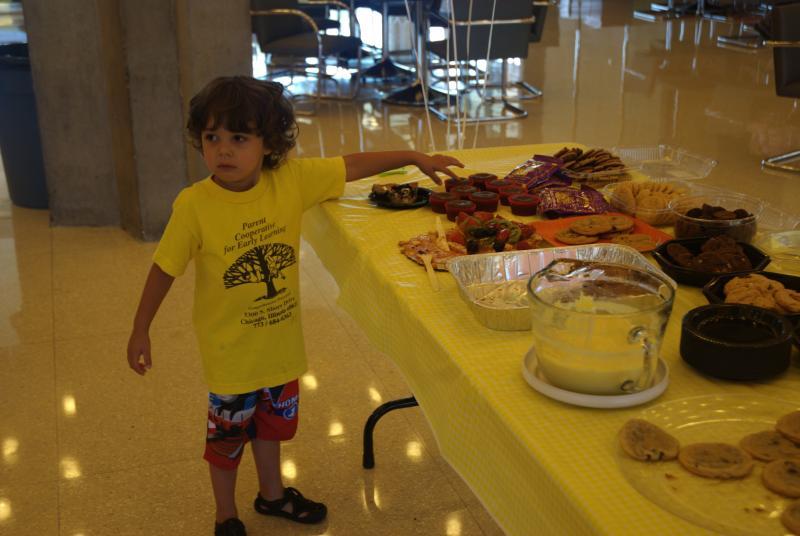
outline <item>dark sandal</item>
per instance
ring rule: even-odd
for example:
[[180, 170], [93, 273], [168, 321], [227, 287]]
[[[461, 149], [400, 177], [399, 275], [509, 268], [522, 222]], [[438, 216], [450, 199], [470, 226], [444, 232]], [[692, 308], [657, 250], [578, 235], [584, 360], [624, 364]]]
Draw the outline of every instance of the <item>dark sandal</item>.
[[[254, 507], [257, 512], [264, 515], [283, 517], [299, 523], [308, 524], [318, 523], [326, 517], [327, 509], [324, 504], [315, 502], [306, 498], [296, 489], [292, 487], [287, 487], [284, 491], [284, 497], [273, 501], [266, 501], [259, 493], [254, 502]], [[286, 511], [284, 508], [287, 504], [291, 504], [291, 512]]]
[[221, 523], [215, 523], [215, 536], [247, 536], [246, 530], [244, 524], [237, 518], [230, 518]]

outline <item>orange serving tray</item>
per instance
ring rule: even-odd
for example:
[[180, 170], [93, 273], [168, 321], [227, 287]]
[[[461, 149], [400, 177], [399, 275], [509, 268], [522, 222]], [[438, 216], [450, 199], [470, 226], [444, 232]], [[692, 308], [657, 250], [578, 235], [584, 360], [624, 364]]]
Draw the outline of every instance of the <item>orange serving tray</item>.
[[[548, 242], [556, 246], [564, 246], [569, 245], [562, 242], [555, 238], [555, 234], [564, 229], [569, 227], [573, 222], [588, 216], [576, 216], [572, 217], [534, 222], [537, 233]], [[636, 248], [640, 251], [650, 251], [662, 243], [673, 239], [672, 236], [642, 221], [625, 214], [610, 212], [604, 215], [617, 215], [632, 219], [634, 223], [632, 234], [644, 234], [650, 236], [655, 242], [656, 246], [644, 249]], [[594, 243], [612, 243], [611, 240], [605, 240], [601, 239]]]

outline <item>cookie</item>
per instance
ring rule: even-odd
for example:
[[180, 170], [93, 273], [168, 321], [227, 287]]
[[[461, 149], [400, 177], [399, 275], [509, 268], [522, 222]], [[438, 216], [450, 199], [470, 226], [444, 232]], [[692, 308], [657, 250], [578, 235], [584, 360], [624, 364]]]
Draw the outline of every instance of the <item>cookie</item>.
[[769, 490], [783, 496], [795, 498], [800, 497], [800, 460], [780, 459], [771, 462], [766, 465], [762, 473], [762, 482]]
[[790, 314], [795, 314], [800, 313], [800, 292], [783, 288], [785, 289], [778, 290], [774, 292], [773, 297], [779, 307]]
[[643, 461], [652, 461], [673, 460], [678, 456], [679, 448], [679, 442], [672, 436], [657, 426], [647, 421], [639, 419], [631, 419], [624, 424], [619, 433], [619, 438], [622, 449], [632, 458]]
[[796, 411], [780, 417], [776, 424], [776, 430], [788, 439], [796, 443], [800, 443], [800, 411]]
[[774, 460], [791, 458], [800, 459], [800, 446], [790, 441], [774, 430], [767, 430], [745, 436], [739, 443], [740, 447], [746, 451], [755, 459], [769, 462]]
[[625, 216], [619, 215], [610, 215], [608, 217], [612, 226], [612, 232], [618, 232], [627, 231], [633, 229], [634, 225], [633, 219]]
[[733, 479], [746, 477], [752, 470], [753, 466], [752, 456], [737, 446], [723, 443], [694, 443], [681, 448], [678, 457], [679, 463], [689, 472], [706, 478], [723, 479]]
[[784, 526], [793, 534], [800, 534], [800, 501], [793, 501], [787, 505], [782, 514], [780, 519]]
[[614, 237], [611, 241], [613, 243], [630, 246], [638, 250], [647, 250], [654, 249], [657, 245], [653, 238], [648, 235], [635, 233], [636, 234], [626, 234]]
[[605, 233], [598, 236], [602, 240], [611, 240], [616, 237], [631, 234], [634, 228], [632, 228], [622, 231]]
[[580, 245], [594, 243], [599, 239], [595, 236], [589, 236], [580, 234], [573, 232], [569, 229], [565, 229], [555, 233], [555, 238], [563, 243], [573, 245]]
[[613, 226], [610, 217], [606, 216], [587, 216], [574, 221], [570, 226], [569, 229], [575, 233], [590, 236], [594, 236], [613, 231]]

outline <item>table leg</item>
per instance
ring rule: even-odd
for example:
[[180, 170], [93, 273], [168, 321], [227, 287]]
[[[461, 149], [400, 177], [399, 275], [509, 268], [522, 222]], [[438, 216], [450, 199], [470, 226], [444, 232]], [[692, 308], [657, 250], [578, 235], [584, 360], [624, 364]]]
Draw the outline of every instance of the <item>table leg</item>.
[[376, 408], [367, 420], [364, 430], [363, 445], [363, 459], [362, 463], [364, 468], [369, 469], [374, 468], [373, 431], [379, 419], [388, 412], [398, 409], [419, 406], [417, 401], [414, 396], [387, 402]]

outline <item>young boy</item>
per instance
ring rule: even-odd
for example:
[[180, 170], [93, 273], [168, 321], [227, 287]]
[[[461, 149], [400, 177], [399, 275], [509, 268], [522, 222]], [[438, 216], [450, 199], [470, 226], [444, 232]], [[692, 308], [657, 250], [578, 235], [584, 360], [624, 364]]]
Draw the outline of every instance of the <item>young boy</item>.
[[143, 376], [152, 366], [149, 327], [174, 278], [182, 274], [191, 258], [195, 260], [196, 278], [193, 319], [207, 382], [209, 386], [208, 426], [204, 459], [208, 461], [216, 506], [215, 535], [243, 535], [247, 532], [238, 517], [234, 496], [237, 469], [245, 444], [250, 441], [257, 469], [260, 490], [253, 505], [260, 514], [278, 516], [302, 523], [318, 523], [326, 517], [326, 505], [307, 499], [295, 488], [284, 488], [280, 471], [280, 442], [293, 438], [298, 422], [298, 378], [307, 370], [299, 312], [299, 240], [302, 211], [342, 194], [345, 183], [406, 165], [415, 165], [439, 184], [438, 171], [454, 177], [448, 166], [464, 166], [456, 159], [441, 155], [428, 156], [414, 151], [359, 153], [336, 158], [287, 159], [287, 153], [294, 147], [297, 131], [292, 109], [280, 84], [239, 76], [215, 79], [191, 100], [187, 129], [194, 146], [200, 150], [211, 176], [181, 191], [174, 202], [172, 215], [157, 249], [144, 288], [127, 349], [129, 367]]

